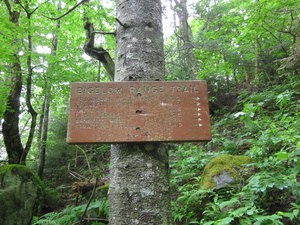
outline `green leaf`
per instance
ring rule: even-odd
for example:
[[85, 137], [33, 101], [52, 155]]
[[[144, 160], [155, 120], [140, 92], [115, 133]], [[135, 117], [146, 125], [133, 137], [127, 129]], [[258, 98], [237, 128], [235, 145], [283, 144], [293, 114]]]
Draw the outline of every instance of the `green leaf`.
[[283, 160], [287, 159], [289, 155], [288, 154], [287, 152], [280, 152], [276, 153], [276, 155], [277, 159], [282, 160]]
[[216, 220], [216, 225], [226, 225], [231, 224], [229, 223], [235, 219], [231, 217], [226, 217], [226, 218], [218, 220], [217, 222]]

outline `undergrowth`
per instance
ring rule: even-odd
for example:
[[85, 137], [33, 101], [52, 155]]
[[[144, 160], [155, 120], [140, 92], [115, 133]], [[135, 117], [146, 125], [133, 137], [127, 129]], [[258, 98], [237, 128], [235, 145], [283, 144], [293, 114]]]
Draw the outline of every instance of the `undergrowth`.
[[[264, 92], [252, 93], [241, 91], [238, 102], [231, 112], [222, 111], [211, 118], [213, 139], [207, 143], [197, 143], [174, 144], [170, 152], [172, 208], [174, 224], [181, 225], [195, 224], [208, 225], [289, 225], [300, 224], [300, 183], [300, 92], [295, 88], [296, 84], [274, 86]], [[253, 163], [244, 169], [245, 180], [237, 189], [228, 189], [224, 192], [204, 189], [200, 186], [203, 169], [211, 159], [221, 154], [246, 155], [253, 159]], [[35, 217], [31, 224], [75, 224], [79, 222], [87, 205], [79, 206], [69, 206], [59, 212], [52, 212], [40, 217]], [[90, 204], [86, 217], [108, 219], [108, 202], [104, 201], [95, 201]], [[91, 221], [84, 224], [104, 224], [97, 221]]]
[[[186, 144], [178, 146], [176, 151], [171, 152], [172, 165], [171, 176], [171, 186], [174, 193], [172, 202], [174, 223], [179, 224], [229, 225], [239, 225], [300, 224], [300, 174], [300, 93], [296, 84], [274, 86], [264, 92], [254, 93], [242, 92], [239, 97], [239, 102], [235, 108], [241, 110], [230, 112], [218, 117], [212, 117], [212, 126], [213, 140], [205, 145]], [[214, 190], [204, 190], [199, 185], [204, 167], [211, 158], [224, 153], [235, 155], [248, 155], [254, 160], [247, 171], [249, 179], [237, 190], [233, 190], [226, 193], [219, 193]]]
[[[57, 212], [51, 212], [46, 214], [41, 217], [34, 217], [31, 224], [34, 225], [62, 225], [79, 224], [80, 219], [86, 223], [83, 224], [94, 225], [102, 225], [108, 223], [103, 223], [96, 220], [87, 221], [83, 219], [86, 218], [93, 218], [97, 219], [101, 218], [107, 221], [108, 217], [108, 204], [107, 200], [94, 200], [89, 204], [87, 209], [87, 204], [80, 205], [76, 206], [69, 206], [61, 211]], [[82, 216], [86, 210], [86, 214], [82, 218]]]

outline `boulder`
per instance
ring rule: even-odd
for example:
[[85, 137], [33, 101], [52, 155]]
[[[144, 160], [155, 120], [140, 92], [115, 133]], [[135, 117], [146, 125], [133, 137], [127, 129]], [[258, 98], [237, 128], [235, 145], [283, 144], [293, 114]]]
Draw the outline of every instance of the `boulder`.
[[203, 178], [201, 180], [200, 186], [205, 189], [219, 189], [224, 187], [233, 186], [239, 185], [241, 182], [242, 176], [242, 167], [244, 164], [248, 164], [252, 161], [250, 157], [246, 156], [237, 156], [225, 154], [226, 155], [220, 155], [214, 158], [205, 166], [203, 174]]
[[42, 182], [30, 169], [25, 166], [19, 165], [6, 165], [6, 166], [0, 166], [0, 224], [11, 225], [27, 225], [31, 223], [31, 220], [34, 215], [38, 215], [41, 210], [42, 205], [44, 197], [44, 186]]

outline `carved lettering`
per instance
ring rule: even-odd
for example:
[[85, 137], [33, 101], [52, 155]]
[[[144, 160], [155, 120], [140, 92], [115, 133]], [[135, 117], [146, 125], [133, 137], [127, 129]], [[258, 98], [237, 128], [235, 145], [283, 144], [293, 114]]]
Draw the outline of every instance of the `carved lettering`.
[[72, 92], [70, 104], [70, 117], [68, 129], [68, 143], [111, 143], [163, 141], [187, 141], [208, 140], [211, 138], [206, 89], [206, 83], [202, 81], [189, 81], [177, 82], [173, 81], [163, 82], [158, 81], [152, 82], [134, 82], [83, 83], [75, 83], [72, 87]]
[[130, 88], [130, 93], [132, 94], [136, 94], [141, 93], [139, 94], [148, 93], [163, 93], [164, 91], [164, 87], [162, 86], [140, 86], [136, 87], [132, 86]]
[[88, 94], [88, 95], [97, 94], [104, 94], [102, 95], [109, 94], [118, 94], [122, 93], [122, 87], [109, 87], [95, 86], [91, 86], [89, 87], [77, 87], [77, 93], [81, 95]]
[[172, 86], [170, 87], [172, 91], [172, 93], [178, 92], [181, 93], [199, 93], [199, 89], [195, 86], [189, 85], [191, 86], [184, 86], [178, 85], [176, 86]]

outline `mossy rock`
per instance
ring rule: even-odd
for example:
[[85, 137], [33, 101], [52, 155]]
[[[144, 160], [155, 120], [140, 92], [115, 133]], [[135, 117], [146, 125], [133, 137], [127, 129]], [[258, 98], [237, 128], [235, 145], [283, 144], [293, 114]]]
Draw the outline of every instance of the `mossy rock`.
[[226, 154], [225, 155], [221, 155], [214, 158], [204, 167], [203, 177], [201, 181], [200, 186], [205, 189], [218, 189], [229, 185], [233, 186], [235, 185], [239, 185], [242, 178], [241, 175], [241, 171], [242, 165], [251, 163], [252, 159], [247, 156], [238, 156]]
[[19, 165], [8, 165], [0, 167], [0, 224], [11, 225], [26, 225], [30, 224], [32, 217], [40, 213], [42, 204], [44, 200], [44, 184], [30, 169], [25, 166]]

